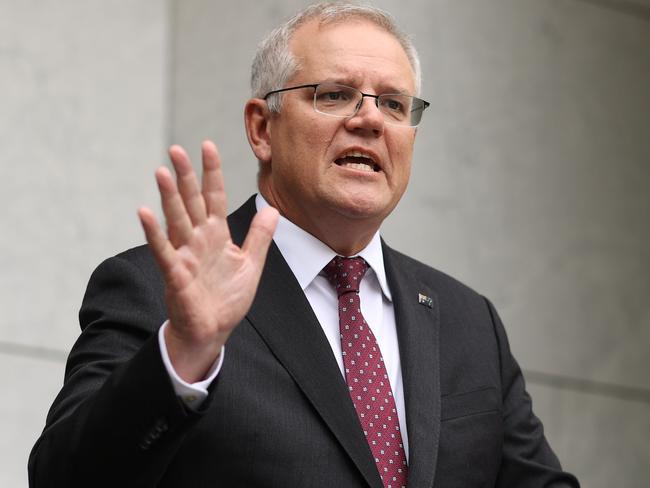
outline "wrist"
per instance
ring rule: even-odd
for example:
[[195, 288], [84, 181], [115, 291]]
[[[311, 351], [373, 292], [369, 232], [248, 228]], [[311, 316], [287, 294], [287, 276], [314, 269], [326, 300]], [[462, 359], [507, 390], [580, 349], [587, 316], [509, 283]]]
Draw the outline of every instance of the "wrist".
[[215, 362], [218, 358], [224, 344], [220, 341], [214, 340], [191, 340], [176, 333], [170, 322], [164, 331], [164, 338], [169, 359], [174, 369], [180, 378], [184, 381], [191, 384], [205, 379]]

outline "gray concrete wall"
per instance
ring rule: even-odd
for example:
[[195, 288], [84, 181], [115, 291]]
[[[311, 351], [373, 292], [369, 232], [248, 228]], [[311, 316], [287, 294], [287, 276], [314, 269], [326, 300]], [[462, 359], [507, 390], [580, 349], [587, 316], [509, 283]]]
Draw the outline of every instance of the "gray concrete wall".
[[0, 382], [3, 397], [0, 406], [0, 486], [9, 488], [27, 486], [26, 458], [44, 423], [46, 412], [62, 382], [65, 357], [78, 332], [77, 312], [90, 272], [103, 258], [143, 241], [135, 210], [140, 205], [157, 201], [152, 175], [155, 167], [163, 161], [166, 133], [168, 34], [167, 3], [156, 0], [70, 0], [63, 2], [48, 0], [0, 0], [0, 243]]
[[[650, 164], [650, 1], [614, 0], [382, 0], [375, 4], [390, 10], [414, 37], [424, 63], [423, 97], [433, 103], [419, 131], [411, 187], [383, 232], [393, 246], [461, 279], [494, 300], [508, 328], [512, 346], [527, 374], [536, 409], [563, 464], [590, 487], [645, 487], [650, 476], [650, 383], [648, 379], [650, 332], [648, 224]], [[243, 133], [243, 105], [248, 96], [249, 65], [257, 42], [268, 31], [306, 2], [222, 2], [209, 0], [24, 2], [0, 0], [0, 160], [4, 171], [0, 194], [0, 371], [5, 398], [0, 409], [0, 486], [25, 486], [26, 455], [43, 424], [45, 413], [61, 382], [65, 353], [76, 336], [76, 314], [88, 275], [102, 258], [142, 241], [134, 210], [143, 203], [156, 204], [152, 173], [170, 142], [183, 143], [196, 158], [201, 139], [212, 138], [220, 145], [232, 209], [254, 192], [256, 165]]]

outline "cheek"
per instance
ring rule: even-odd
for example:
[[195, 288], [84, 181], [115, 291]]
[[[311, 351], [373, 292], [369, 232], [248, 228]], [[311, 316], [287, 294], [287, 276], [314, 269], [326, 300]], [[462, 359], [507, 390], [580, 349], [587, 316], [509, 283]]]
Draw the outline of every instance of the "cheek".
[[300, 120], [296, 120], [288, 132], [287, 138], [290, 150], [294, 150], [303, 158], [309, 158], [313, 164], [323, 157], [332, 141], [334, 132], [328, 125], [324, 124], [322, 119], [316, 119], [310, 117]]
[[391, 156], [394, 166], [394, 171], [397, 176], [408, 181], [410, 174], [413, 149], [413, 138], [406, 139], [402, 138], [401, 139], [392, 141], [393, 142]]
[[324, 115], [314, 114], [314, 118], [308, 120], [303, 126], [296, 128], [304, 132], [304, 140], [310, 149], [319, 153], [325, 152], [332, 143], [340, 127], [336, 118], [328, 118]]
[[308, 117], [294, 119], [282, 126], [282, 130], [278, 135], [276, 157], [273, 170], [278, 181], [278, 187], [282, 187], [286, 192], [312, 192], [318, 185], [321, 176], [326, 169], [328, 165], [324, 163], [332, 137], [328, 132], [327, 128], [323, 126], [322, 121], [316, 121]]

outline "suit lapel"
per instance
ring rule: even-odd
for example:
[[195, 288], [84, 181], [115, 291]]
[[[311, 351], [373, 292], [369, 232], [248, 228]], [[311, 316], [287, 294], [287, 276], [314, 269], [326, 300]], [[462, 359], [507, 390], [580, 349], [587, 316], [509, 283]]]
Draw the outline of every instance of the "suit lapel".
[[[411, 262], [383, 244], [384, 258], [387, 277], [393, 296], [405, 397], [406, 418], [409, 448], [409, 471], [408, 488], [429, 487], [433, 485], [437, 458], [440, 426], [439, 335], [439, 312], [437, 298], [433, 290], [418, 279], [418, 268]], [[421, 304], [418, 300], [420, 294], [430, 298], [432, 302]]]
[[[247, 317], [279, 361], [287, 370], [350, 457], [371, 487], [382, 488], [381, 481], [344, 381], [325, 335], [299, 284], [276, 246], [272, 242], [255, 299]], [[228, 219], [234, 243], [241, 245], [256, 209], [252, 198]]]

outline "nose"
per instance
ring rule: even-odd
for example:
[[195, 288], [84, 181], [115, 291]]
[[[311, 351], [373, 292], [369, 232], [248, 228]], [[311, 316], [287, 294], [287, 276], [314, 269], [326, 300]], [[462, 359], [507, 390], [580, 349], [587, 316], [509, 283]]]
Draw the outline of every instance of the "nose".
[[377, 99], [365, 94], [359, 102], [359, 106], [356, 113], [352, 116], [346, 119], [345, 124], [348, 130], [357, 131], [364, 131], [369, 132], [376, 136], [383, 134], [385, 124], [383, 115], [377, 105]]

